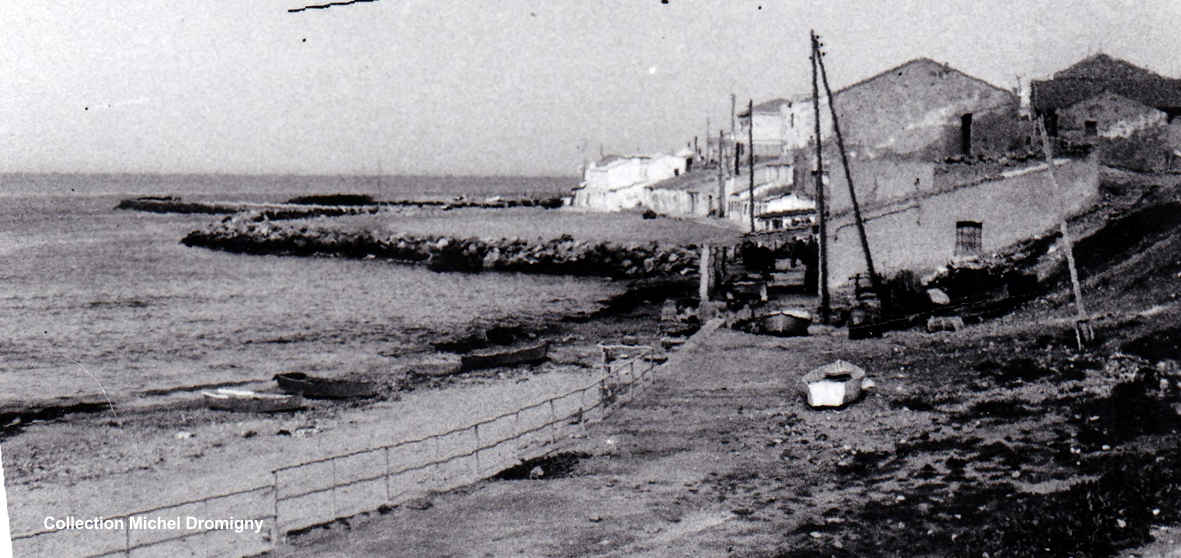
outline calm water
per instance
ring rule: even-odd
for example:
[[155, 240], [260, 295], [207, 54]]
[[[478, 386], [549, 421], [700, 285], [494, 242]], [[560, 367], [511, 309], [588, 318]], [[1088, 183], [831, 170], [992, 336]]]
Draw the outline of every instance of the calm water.
[[358, 178], [280, 177], [0, 175], [0, 403], [71, 394], [109, 392], [243, 379], [264, 379], [281, 370], [298, 369], [335, 373], [388, 371], [396, 355], [421, 348], [442, 333], [504, 317], [526, 318], [585, 309], [620, 289], [616, 284], [592, 279], [501, 274], [444, 274], [377, 261], [235, 255], [181, 246], [178, 240], [215, 217], [153, 214], [112, 210], [118, 200], [129, 195], [174, 194], [190, 199], [247, 199], [275, 201], [306, 193], [365, 192], [387, 199], [417, 195], [481, 195], [560, 191], [570, 182], [560, 179]]

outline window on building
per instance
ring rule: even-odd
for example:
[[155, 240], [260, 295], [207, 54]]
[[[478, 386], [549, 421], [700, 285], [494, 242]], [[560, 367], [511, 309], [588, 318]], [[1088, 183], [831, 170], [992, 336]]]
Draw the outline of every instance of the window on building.
[[972, 144], [972, 125], [973, 117], [972, 113], [967, 113], [962, 115], [961, 120], [961, 153], [966, 156], [971, 154]]
[[973, 221], [958, 221], [956, 224], [956, 243], [954, 253], [955, 256], [974, 256], [982, 254], [982, 223]]
[[1098, 135], [1097, 125], [1097, 121], [1091, 120], [1087, 120], [1085, 123], [1085, 135], [1088, 137], [1094, 137]]

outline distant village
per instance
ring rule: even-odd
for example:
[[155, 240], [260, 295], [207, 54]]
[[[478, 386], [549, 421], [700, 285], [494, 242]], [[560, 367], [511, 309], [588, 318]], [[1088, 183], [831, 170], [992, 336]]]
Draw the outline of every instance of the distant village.
[[[833, 92], [832, 97], [856, 193], [873, 252], [885, 270], [938, 266], [954, 258], [983, 254], [1046, 231], [1063, 217], [1086, 208], [1099, 193], [1099, 165], [1142, 171], [1181, 169], [1181, 79], [1169, 78], [1104, 54], [1095, 54], [1043, 80], [1029, 82], [1027, 94], [1002, 88], [925, 57], [910, 61]], [[830, 107], [822, 90], [816, 107], [811, 93], [736, 106], [734, 98], [730, 131], [713, 131], [672, 154], [608, 155], [584, 167], [583, 180], [568, 203], [575, 208], [592, 211], [641, 210], [672, 217], [713, 218], [755, 235], [810, 235], [816, 220], [816, 113], [820, 115], [820, 143], [831, 285], [843, 284], [862, 268], [848, 185], [836, 145]], [[1059, 192], [1048, 185], [1040, 124], [1051, 141]]]

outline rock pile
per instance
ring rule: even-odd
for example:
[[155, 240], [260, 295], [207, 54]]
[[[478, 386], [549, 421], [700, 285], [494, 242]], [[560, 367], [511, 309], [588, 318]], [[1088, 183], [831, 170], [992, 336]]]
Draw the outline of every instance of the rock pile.
[[476, 272], [485, 270], [533, 273], [607, 276], [622, 278], [651, 278], [694, 275], [697, 271], [697, 246], [663, 246], [654, 242], [645, 244], [577, 241], [568, 235], [546, 241], [530, 241], [517, 238], [507, 239], [452, 238], [447, 236], [397, 234], [387, 235], [366, 230], [348, 231], [327, 228], [321, 229], [262, 221], [249, 217], [224, 220], [205, 229], [191, 232], [181, 242], [186, 245], [242, 253], [309, 256], [320, 255], [358, 258], [375, 257], [410, 263], [422, 263], [434, 270]]

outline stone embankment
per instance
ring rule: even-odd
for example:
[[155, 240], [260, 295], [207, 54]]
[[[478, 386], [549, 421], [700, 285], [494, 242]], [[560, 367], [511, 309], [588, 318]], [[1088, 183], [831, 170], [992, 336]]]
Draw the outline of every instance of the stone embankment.
[[407, 263], [424, 264], [437, 271], [511, 271], [531, 273], [583, 275], [636, 278], [686, 277], [697, 273], [697, 246], [576, 241], [568, 235], [549, 240], [455, 238], [431, 235], [386, 234], [365, 230], [352, 231], [268, 222], [255, 216], [243, 215], [189, 233], [181, 242], [187, 246], [201, 247], [239, 253], [306, 256], [331, 256], [356, 258], [377, 257]]

